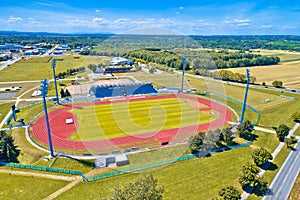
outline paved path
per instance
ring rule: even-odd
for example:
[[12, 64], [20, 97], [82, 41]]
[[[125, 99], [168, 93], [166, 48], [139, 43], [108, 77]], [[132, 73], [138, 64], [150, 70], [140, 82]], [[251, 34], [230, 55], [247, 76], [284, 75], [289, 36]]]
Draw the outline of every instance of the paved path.
[[73, 187], [78, 184], [78, 183], [82, 181], [82, 178], [80, 177], [75, 177], [77, 178], [70, 183], [64, 187], [58, 190], [42, 200], [50, 200], [54, 199], [60, 195]]
[[[272, 154], [273, 158], [274, 159], [270, 161], [272, 161], [274, 160], [281, 150], [285, 145], [285, 143], [284, 142], [280, 142], [280, 143], [277, 147]], [[284, 183], [285, 185], [286, 183], [279, 181], [279, 183], [276, 179], [277, 175], [279, 175], [281, 172], [282, 168], [286, 168], [285, 163], [284, 163], [281, 168], [279, 172], [278, 172], [271, 185], [275, 182], [280, 185]], [[296, 123], [293, 128], [289, 131], [289, 133], [287, 137], [290, 137], [296, 131], [300, 124], [298, 123]], [[242, 194], [241, 199], [244, 200], [248, 198], [250, 194], [244, 191]], [[259, 173], [259, 176], [263, 176], [263, 175], [265, 172], [265, 170], [261, 169]], [[300, 159], [299, 157], [299, 161], [298, 166], [300, 170]], [[298, 169], [296, 176], [295, 174], [295, 178], [296, 178], [299, 170]], [[256, 129], [257, 131], [258, 129], [259, 127], [255, 127]], [[264, 130], [264, 128], [259, 128], [262, 130]], [[285, 160], [287, 161], [289, 158], [289, 157]], [[293, 186], [295, 180], [292, 183]], [[289, 194], [289, 190], [287, 195], [288, 196]], [[280, 200], [285, 200], [283, 199], [277, 199]], [[270, 198], [270, 200], [272, 199], [273, 200], [273, 198]], [[297, 142], [300, 143], [300, 141]], [[271, 186], [270, 189], [272, 189]], [[268, 130], [267, 128], [266, 130]], [[298, 152], [297, 150], [296, 152]], [[292, 151], [291, 153], [293, 153]], [[285, 173], [284, 171], [283, 173]]]
[[34, 172], [18, 171], [12, 170], [0, 169], [0, 173], [12, 174], [15, 175], [28, 176], [32, 176], [36, 177], [52, 179], [56, 180], [71, 181], [75, 180], [75, 177], [65, 176], [57, 175], [47, 174], [43, 174]]

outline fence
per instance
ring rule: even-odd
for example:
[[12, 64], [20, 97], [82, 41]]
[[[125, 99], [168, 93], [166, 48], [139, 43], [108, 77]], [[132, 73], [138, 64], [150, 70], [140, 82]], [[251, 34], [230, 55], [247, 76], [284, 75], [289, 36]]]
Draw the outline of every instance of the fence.
[[[0, 166], [4, 166], [11, 167], [26, 169], [37, 170], [42, 171], [53, 172], [77, 175], [81, 176], [84, 180], [89, 182], [114, 176], [123, 174], [133, 172], [139, 171], [155, 167], [157, 167], [175, 162], [180, 161], [188, 160], [193, 158], [197, 158], [197, 156], [192, 154], [168, 160], [150, 164], [133, 168], [126, 169], [99, 175], [88, 178], [83, 173], [79, 171], [62, 169], [45, 167], [41, 166], [34, 166], [26, 165], [15, 163], [10, 163], [0, 162]], [[211, 154], [227, 150], [235, 149], [237, 148], [249, 146], [252, 142], [249, 142], [241, 144], [226, 147], [217, 149], [214, 149], [207, 152]]]
[[[230, 100], [242, 105], [243, 105], [243, 102], [240, 101], [226, 95], [211, 91], [207, 90], [204, 90], [204, 93], [206, 93], [219, 96]], [[255, 112], [258, 116], [256, 122], [255, 121], [254, 125], [257, 125], [260, 117], [260, 112], [251, 106], [252, 105], [246, 104], [246, 108], [247, 106], [251, 111]]]

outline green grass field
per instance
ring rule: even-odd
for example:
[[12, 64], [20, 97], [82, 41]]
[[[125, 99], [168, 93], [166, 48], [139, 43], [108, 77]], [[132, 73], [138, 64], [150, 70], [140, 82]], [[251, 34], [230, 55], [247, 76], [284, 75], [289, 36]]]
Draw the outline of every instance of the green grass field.
[[11, 199], [18, 200], [23, 200], [42, 199], [46, 197], [52, 193], [66, 185], [69, 182], [40, 178], [28, 176], [22, 176], [6, 174], [0, 174], [1, 185], [0, 188], [0, 193], [1, 199], [5, 199], [7, 200]]
[[170, 129], [180, 127], [195, 125], [209, 122], [218, 117], [218, 113], [210, 114], [211, 111], [205, 111], [199, 112], [199, 108], [191, 106], [188, 101], [184, 99], [171, 98], [169, 99], [143, 100], [143, 101], [126, 102], [84, 107], [80, 109], [73, 109], [72, 111], [77, 117], [79, 128], [69, 139], [76, 140], [86, 141], [120, 137], [122, 136], [133, 135]]
[[[48, 56], [44, 58], [33, 58], [22, 60], [2, 70], [1, 71], [0, 82], [11, 81], [39, 80], [46, 78], [49, 79], [53, 78], [53, 74], [51, 66], [51, 60]], [[76, 68], [83, 66], [87, 68], [88, 64], [97, 64], [105, 62], [109, 58], [102, 56], [82, 56], [77, 59], [72, 56], [63, 56], [58, 58], [57, 57], [56, 68], [56, 73], [65, 72], [69, 69]]]

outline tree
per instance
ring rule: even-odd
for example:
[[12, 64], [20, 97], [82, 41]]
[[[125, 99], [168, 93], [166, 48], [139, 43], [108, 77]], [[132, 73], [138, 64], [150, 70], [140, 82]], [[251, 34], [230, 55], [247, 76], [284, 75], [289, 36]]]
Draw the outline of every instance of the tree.
[[63, 90], [62, 88], [60, 92], [61, 98], [64, 98], [65, 96], [64, 88]]
[[293, 113], [292, 117], [294, 121], [300, 121], [300, 112], [299, 111], [295, 111], [297, 112]]
[[265, 191], [266, 192], [268, 188], [268, 183], [262, 178], [260, 177], [255, 181], [254, 186], [252, 192], [258, 196], [262, 196], [265, 195]]
[[254, 128], [250, 121], [248, 120], [246, 120], [246, 121], [239, 125], [238, 125], [237, 129], [240, 137], [245, 139], [248, 140], [252, 140], [253, 135], [252, 134], [252, 133], [254, 129]]
[[237, 200], [241, 199], [241, 194], [236, 188], [232, 186], [227, 186], [229, 187], [222, 188], [219, 192], [220, 198], [221, 196], [223, 200]]
[[243, 167], [241, 176], [239, 177], [239, 181], [242, 187], [245, 188], [246, 186], [250, 186], [252, 188], [252, 192], [259, 196], [263, 196], [267, 189], [267, 182], [260, 177], [258, 176], [259, 170], [259, 168], [255, 165], [252, 163], [247, 162]]
[[158, 180], [154, 179], [152, 175], [147, 175], [149, 176], [141, 176], [135, 181], [131, 183], [128, 183], [125, 187], [121, 188], [120, 186], [115, 187], [113, 193], [112, 197], [109, 199], [114, 200], [160, 200], [164, 197], [162, 195], [164, 191], [163, 187], [158, 187]]
[[190, 137], [189, 142], [189, 148], [192, 154], [198, 154], [202, 149], [203, 142], [205, 138], [205, 133], [203, 132], [199, 132], [198, 135]]
[[66, 98], [67, 97], [71, 97], [71, 95], [69, 91], [68, 90], [67, 88], [64, 94]]
[[248, 185], [250, 186], [254, 186], [254, 184], [257, 178], [257, 174], [259, 173], [259, 168], [255, 165], [249, 162], [247, 162], [243, 167], [241, 176], [239, 177], [239, 181], [242, 187], [244, 187]]
[[223, 141], [228, 145], [232, 145], [233, 137], [234, 134], [233, 133], [229, 128], [224, 128], [226, 129], [223, 129], [220, 136], [220, 140]]
[[293, 139], [291, 138], [285, 138], [284, 141], [287, 146], [288, 149], [292, 143], [293, 145]]
[[18, 157], [20, 153], [20, 152], [14, 144], [14, 140], [11, 135], [6, 134], [6, 132], [4, 131], [0, 131], [0, 161], [5, 162], [18, 162], [17, 156]]
[[154, 74], [156, 71], [157, 70], [153, 67], [152, 66], [149, 70], [150, 75], [151, 74]]
[[289, 130], [290, 130], [288, 126], [284, 124], [282, 124], [276, 129], [276, 133], [278, 138], [281, 142], [283, 142], [285, 137], [289, 134]]
[[279, 87], [279, 88], [283, 87], [283, 82], [281, 81], [276, 80], [272, 82], [272, 86], [275, 87]]
[[259, 166], [263, 165], [265, 163], [269, 160], [273, 159], [273, 158], [270, 152], [268, 151], [264, 148], [260, 148], [255, 150], [254, 151], [252, 155], [253, 160], [256, 165]]

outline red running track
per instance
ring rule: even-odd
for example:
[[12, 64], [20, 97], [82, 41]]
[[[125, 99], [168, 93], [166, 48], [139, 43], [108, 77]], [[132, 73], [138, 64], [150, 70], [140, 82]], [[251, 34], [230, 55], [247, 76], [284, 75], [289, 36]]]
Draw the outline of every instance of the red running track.
[[[58, 109], [49, 113], [49, 117], [53, 147], [64, 149], [89, 150], [101, 149], [116, 149], [112, 147], [118, 147], [117, 149], [132, 147], [143, 144], [151, 144], [154, 140], [159, 142], [172, 141], [175, 137], [179, 136], [180, 138], [184, 137], [184, 134], [221, 127], [229, 122], [231, 118], [231, 114], [227, 107], [218, 103], [209, 101], [211, 100], [198, 97], [181, 94], [172, 94], [170, 95], [143, 97], [128, 97], [116, 98], [104, 101], [93, 103], [82, 103], [67, 105], [63, 108]], [[164, 98], [182, 98], [187, 99], [191, 104], [195, 105], [195, 102], [199, 102], [207, 106], [204, 108], [198, 108], [202, 111], [207, 110], [213, 110], [219, 112], [219, 118], [209, 123], [199, 124], [198, 125], [182, 127], [135, 135], [132, 135], [116, 138], [92, 141], [77, 141], [69, 140], [68, 137], [72, 135], [78, 128], [77, 117], [68, 111], [69, 110], [76, 108], [80, 109], [80, 107], [121, 102], [127, 102], [147, 100], [162, 99]], [[30, 126], [30, 134], [36, 139], [42, 143], [48, 145], [48, 141], [45, 120], [45, 116], [42, 116]], [[65, 121], [68, 118], [73, 118], [75, 124], [66, 124]]]

